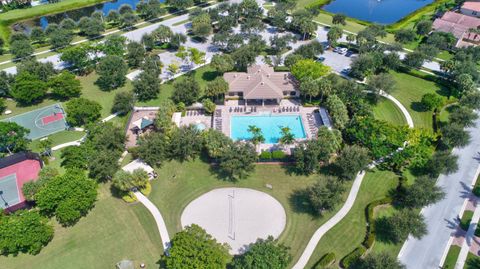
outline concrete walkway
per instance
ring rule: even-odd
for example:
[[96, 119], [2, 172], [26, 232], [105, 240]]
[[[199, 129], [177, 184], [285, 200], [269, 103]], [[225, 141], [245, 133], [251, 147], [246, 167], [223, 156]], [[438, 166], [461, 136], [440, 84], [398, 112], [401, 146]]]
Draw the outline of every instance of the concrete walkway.
[[[352, 207], [355, 201], [357, 195], [360, 189], [361, 184], [365, 175], [365, 171], [360, 171], [355, 179], [347, 199], [345, 203], [341, 209], [331, 218], [324, 224], [317, 229], [313, 235], [308, 243], [306, 248], [297, 262], [291, 269], [301, 269], [305, 267], [319, 242], [324, 235], [332, 228], [342, 220], [348, 213]], [[396, 105], [398, 106], [405, 118], [409, 127], [410, 128], [414, 128], [413, 120], [407, 109], [400, 103], [397, 99], [390, 95], [382, 92], [381, 95], [386, 98], [392, 101]], [[374, 162], [368, 167], [373, 169], [378, 162]]]
[[170, 240], [168, 232], [163, 218], [160, 212], [156, 206], [145, 196], [140, 192], [138, 191], [134, 191], [136, 192], [133, 192], [139, 202], [141, 202], [150, 212], [154, 218], [157, 225], [158, 229], [162, 242], [163, 247], [165, 252], [166, 254], [170, 246]]
[[54, 151], [67, 147], [72, 146], [79, 146], [81, 143], [83, 139], [83, 136], [82, 138], [78, 140], [65, 143], [55, 146], [51, 148], [53, 152]]
[[466, 236], [461, 248], [455, 267], [455, 269], [463, 269], [465, 265], [465, 262], [467, 258], [468, 254], [473, 243], [475, 230], [477, 226], [477, 224], [480, 218], [480, 207], [477, 202], [476, 210], [475, 208], [475, 210], [468, 230], [466, 234]]
[[363, 171], [358, 174], [353, 183], [351, 190], [345, 203], [341, 209], [331, 218], [327, 222], [317, 229], [311, 238], [301, 256], [297, 262], [291, 269], [302, 269], [306, 266], [318, 243], [325, 234], [345, 217], [352, 207], [354, 203], [358, 193], [360, 189], [361, 184], [365, 175], [365, 171]]
[[380, 95], [390, 100], [400, 109], [406, 120], [409, 127], [409, 128], [413, 128], [414, 126], [413, 120], [407, 109], [403, 106], [403, 104], [394, 97], [386, 93], [382, 92], [381, 91]]

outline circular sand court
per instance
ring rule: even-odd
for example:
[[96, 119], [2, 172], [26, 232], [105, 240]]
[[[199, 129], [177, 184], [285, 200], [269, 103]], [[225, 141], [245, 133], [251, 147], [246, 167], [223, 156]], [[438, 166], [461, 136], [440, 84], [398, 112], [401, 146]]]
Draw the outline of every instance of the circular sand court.
[[181, 219], [182, 226], [196, 224], [200, 226], [222, 243], [226, 243], [231, 247], [230, 254], [236, 254], [244, 252], [246, 248], [249, 244], [254, 242], [259, 238], [266, 238], [270, 235], [276, 238], [281, 234], [285, 227], [286, 223], [286, 214], [284, 209], [280, 203], [271, 196], [263, 192], [245, 188], [219, 188], [206, 193], [196, 199], [186, 206], [182, 214]]

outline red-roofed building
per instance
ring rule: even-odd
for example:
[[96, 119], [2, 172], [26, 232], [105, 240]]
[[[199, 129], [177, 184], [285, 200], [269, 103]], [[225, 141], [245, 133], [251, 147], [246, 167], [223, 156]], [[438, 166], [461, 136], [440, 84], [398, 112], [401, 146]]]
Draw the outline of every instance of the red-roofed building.
[[4, 209], [7, 211], [14, 211], [22, 208], [26, 206], [26, 202], [22, 192], [22, 188], [25, 183], [32, 180], [36, 180], [43, 164], [38, 154], [29, 152], [20, 152], [7, 157], [0, 159], [0, 209]]
[[480, 1], [467, 1], [466, 3], [465, 1], [460, 10], [462, 14], [470, 16], [479, 17], [480, 17]]
[[466, 15], [449, 11], [445, 13], [442, 17], [435, 20], [433, 24], [433, 29], [436, 31], [451, 33], [457, 38], [457, 47], [476, 46], [480, 44], [478, 41], [478, 37], [480, 34], [475, 30], [480, 30], [480, 18], [471, 17]]

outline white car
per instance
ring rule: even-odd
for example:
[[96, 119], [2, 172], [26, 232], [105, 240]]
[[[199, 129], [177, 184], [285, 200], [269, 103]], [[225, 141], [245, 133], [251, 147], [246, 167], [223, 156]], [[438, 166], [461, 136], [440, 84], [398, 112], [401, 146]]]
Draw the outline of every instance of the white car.
[[343, 48], [338, 48], [337, 52], [340, 54], [342, 54], [342, 55], [347, 53], [348, 49], [346, 48], [345, 48], [341, 47]]

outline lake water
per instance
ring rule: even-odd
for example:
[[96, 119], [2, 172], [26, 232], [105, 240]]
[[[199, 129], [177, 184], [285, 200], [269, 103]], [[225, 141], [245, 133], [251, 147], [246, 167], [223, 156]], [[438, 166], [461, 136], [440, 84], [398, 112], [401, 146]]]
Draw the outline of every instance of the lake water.
[[398, 21], [409, 14], [420, 8], [433, 2], [435, 0], [335, 0], [323, 7], [324, 10], [333, 13], [342, 13], [350, 17], [365, 21], [373, 22], [381, 24], [390, 24]]
[[[124, 4], [128, 4], [134, 9], [141, 0], [117, 0], [115, 1], [107, 2], [91, 6], [69, 11], [62, 13], [52, 15], [44, 16], [38, 19], [27, 22], [25, 26], [41, 26], [44, 30], [49, 23], [59, 23], [65, 18], [70, 18], [76, 21], [85, 16], [90, 16], [94, 12], [98, 10], [102, 11], [105, 16], [109, 13], [110, 10], [118, 10], [120, 6]], [[160, 0], [160, 2], [164, 2], [164, 0]]]

